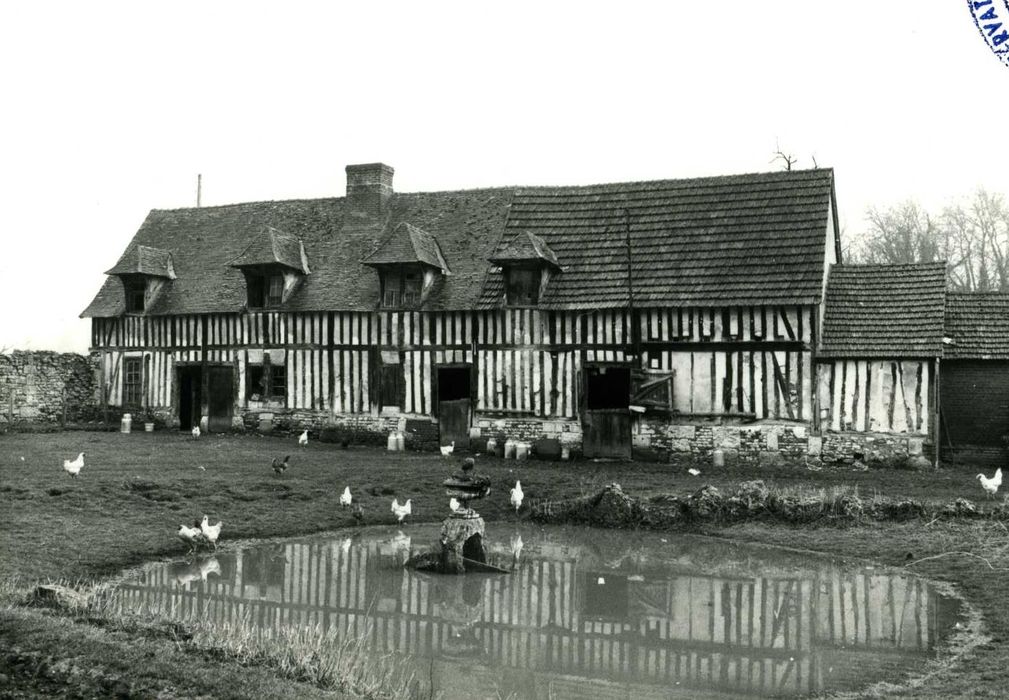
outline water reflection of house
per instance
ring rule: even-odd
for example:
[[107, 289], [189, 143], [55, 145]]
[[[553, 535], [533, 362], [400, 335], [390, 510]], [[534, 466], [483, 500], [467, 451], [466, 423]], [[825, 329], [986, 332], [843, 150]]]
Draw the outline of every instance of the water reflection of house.
[[433, 671], [441, 686], [474, 698], [473, 688], [497, 689], [527, 697], [588, 697], [621, 694], [670, 697], [679, 688], [695, 698], [700, 686], [725, 693], [808, 693], [835, 687], [849, 687], [876, 673], [890, 677], [936, 641], [941, 601], [920, 579], [865, 571], [850, 572], [813, 561], [803, 573], [767, 568], [758, 576], [676, 574], [662, 569], [613, 570], [586, 556], [554, 561], [532, 551], [512, 576], [454, 578], [420, 575], [402, 569], [402, 544], [389, 537], [346, 548], [337, 543], [289, 543], [279, 551], [241, 552], [234, 556], [231, 574], [179, 587], [165, 575], [153, 575], [125, 590], [131, 600], [158, 600], [183, 616], [198, 611], [223, 621], [245, 613], [261, 625], [314, 624], [367, 635], [376, 650], [434, 658], [424, 664], [424, 678]]

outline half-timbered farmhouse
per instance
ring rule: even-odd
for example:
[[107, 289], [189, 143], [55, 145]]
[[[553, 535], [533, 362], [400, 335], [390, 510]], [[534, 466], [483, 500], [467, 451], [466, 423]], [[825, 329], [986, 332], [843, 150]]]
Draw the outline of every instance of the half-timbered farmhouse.
[[[817, 455], [840, 435], [893, 436], [905, 452], [934, 441], [945, 299], [943, 265], [904, 269], [841, 265], [832, 175], [829, 169], [572, 187], [503, 188], [434, 193], [396, 193], [390, 166], [348, 165], [345, 197], [152, 211], [83, 315], [93, 318], [92, 351], [98, 355], [105, 403], [122, 411], [147, 412], [183, 430], [201, 421], [209, 430], [330, 428], [360, 438], [406, 429], [409, 440], [462, 444], [491, 437], [540, 441], [544, 451], [565, 446], [589, 456], [628, 456], [632, 451], [709, 453], [720, 448], [730, 457], [775, 459], [782, 453]], [[858, 295], [878, 299], [876, 315]]]

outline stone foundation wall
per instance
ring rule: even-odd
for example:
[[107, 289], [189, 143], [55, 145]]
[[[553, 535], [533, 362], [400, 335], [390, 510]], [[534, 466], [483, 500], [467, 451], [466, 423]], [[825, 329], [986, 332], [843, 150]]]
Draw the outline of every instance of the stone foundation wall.
[[740, 424], [725, 424], [714, 421], [688, 423], [650, 418], [642, 418], [636, 423], [632, 436], [633, 446], [639, 450], [648, 450], [656, 454], [665, 454], [674, 459], [689, 458], [704, 462], [713, 461], [715, 451], [719, 449], [726, 464], [744, 463], [752, 464], [802, 461], [809, 453], [808, 433], [805, 425], [775, 422]]
[[931, 464], [934, 453], [931, 445], [925, 443], [925, 436], [918, 435], [846, 432], [840, 433], [827, 432], [823, 437], [821, 459], [824, 464], [847, 465], [857, 464], [925, 467]]
[[[61, 423], [65, 405], [67, 422], [81, 422], [95, 420], [99, 413], [99, 383], [96, 377], [97, 363], [87, 356], [70, 353], [58, 353], [46, 351], [15, 351], [10, 354], [0, 354], [0, 422], [12, 422]], [[13, 405], [13, 416], [9, 415]]]
[[[711, 464], [717, 450], [726, 464], [768, 465], [805, 463], [827, 466], [875, 465], [924, 466], [930, 451], [922, 436], [845, 432], [811, 436], [806, 425], [793, 422], [724, 423], [716, 419], [688, 423], [684, 420], [644, 416], [632, 423], [632, 445], [634, 458], [659, 461], [688, 460]], [[434, 451], [439, 445], [438, 423], [436, 418], [395, 414], [347, 414], [336, 416], [316, 411], [257, 408], [244, 410], [235, 420], [235, 428], [241, 430], [295, 434], [308, 428], [313, 436], [324, 441], [385, 446], [390, 431], [403, 431], [407, 449]], [[485, 452], [489, 438], [496, 439], [498, 453], [502, 452], [506, 440], [511, 439], [532, 443], [539, 453], [554, 458], [565, 452], [572, 458], [579, 458], [582, 448], [582, 426], [577, 419], [544, 420], [528, 417], [504, 417], [478, 416], [471, 431], [471, 449], [477, 452]]]

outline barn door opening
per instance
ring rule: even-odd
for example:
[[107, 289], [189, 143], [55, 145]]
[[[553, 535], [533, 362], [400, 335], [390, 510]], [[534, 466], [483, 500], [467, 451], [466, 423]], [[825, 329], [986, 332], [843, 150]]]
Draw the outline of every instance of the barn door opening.
[[629, 367], [608, 365], [586, 365], [584, 372], [584, 407], [582, 416], [583, 430], [583, 447], [585, 456], [589, 458], [602, 457], [631, 458], [631, 420], [629, 408], [631, 393], [631, 372]]
[[235, 399], [234, 368], [229, 366], [210, 366], [208, 370], [208, 427], [210, 431], [221, 432], [230, 430], [232, 426], [232, 416]]
[[454, 442], [456, 447], [462, 449], [469, 449], [469, 433], [471, 414], [471, 366], [467, 365], [439, 366], [437, 376], [438, 418], [441, 446]]
[[180, 426], [180, 430], [189, 431], [200, 422], [202, 399], [202, 372], [199, 366], [182, 366], [178, 370], [179, 401], [178, 405]]

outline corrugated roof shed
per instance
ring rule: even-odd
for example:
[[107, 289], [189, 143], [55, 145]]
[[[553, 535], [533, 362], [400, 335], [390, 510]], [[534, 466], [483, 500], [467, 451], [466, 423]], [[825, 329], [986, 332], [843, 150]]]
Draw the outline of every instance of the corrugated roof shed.
[[833, 265], [830, 271], [826, 294], [820, 357], [939, 357], [943, 352], [942, 345], [946, 289], [946, 263], [940, 262], [902, 265]]
[[[640, 306], [693, 306], [819, 302], [821, 295], [834, 174], [830, 168], [677, 180], [572, 187], [521, 189], [517, 192], [508, 218], [508, 231], [528, 231], [540, 236], [555, 254], [565, 271], [552, 279], [539, 302], [545, 308], [591, 308], [628, 306], [627, 230], [629, 226], [635, 303]], [[490, 274], [480, 303], [485, 308], [503, 304], [503, 275]], [[828, 232], [833, 246], [835, 232]]]
[[[173, 254], [177, 279], [163, 291], [148, 314], [169, 314], [241, 311], [245, 302], [244, 278], [229, 264], [242, 254], [265, 225], [301, 239], [312, 270], [284, 306], [285, 311], [374, 310], [379, 302], [378, 274], [362, 263], [403, 222], [431, 236], [453, 275], [439, 279], [425, 303], [425, 310], [490, 308], [503, 304], [501, 276], [488, 260], [497, 252], [503, 252], [518, 232], [529, 232], [544, 242], [564, 271], [553, 276], [539, 305], [548, 309], [616, 307], [628, 305], [624, 210], [630, 213], [635, 303], [642, 306], [797, 303], [817, 303], [822, 283], [826, 244], [834, 245], [834, 230], [828, 232], [833, 184], [831, 169], [577, 187], [520, 189], [510, 188], [392, 195], [390, 210], [379, 217], [349, 209], [344, 198], [252, 203], [205, 208], [151, 211], [131, 245], [159, 246]], [[116, 316], [125, 310], [121, 285], [108, 279], [82, 316]]]
[[1009, 359], [1009, 293], [948, 293], [946, 298], [945, 333], [951, 342], [945, 344], [944, 359]]
[[241, 255], [229, 264], [234, 267], [261, 265], [279, 264], [306, 274], [310, 272], [302, 244], [297, 237], [278, 230], [270, 226], [263, 226], [260, 231]]

